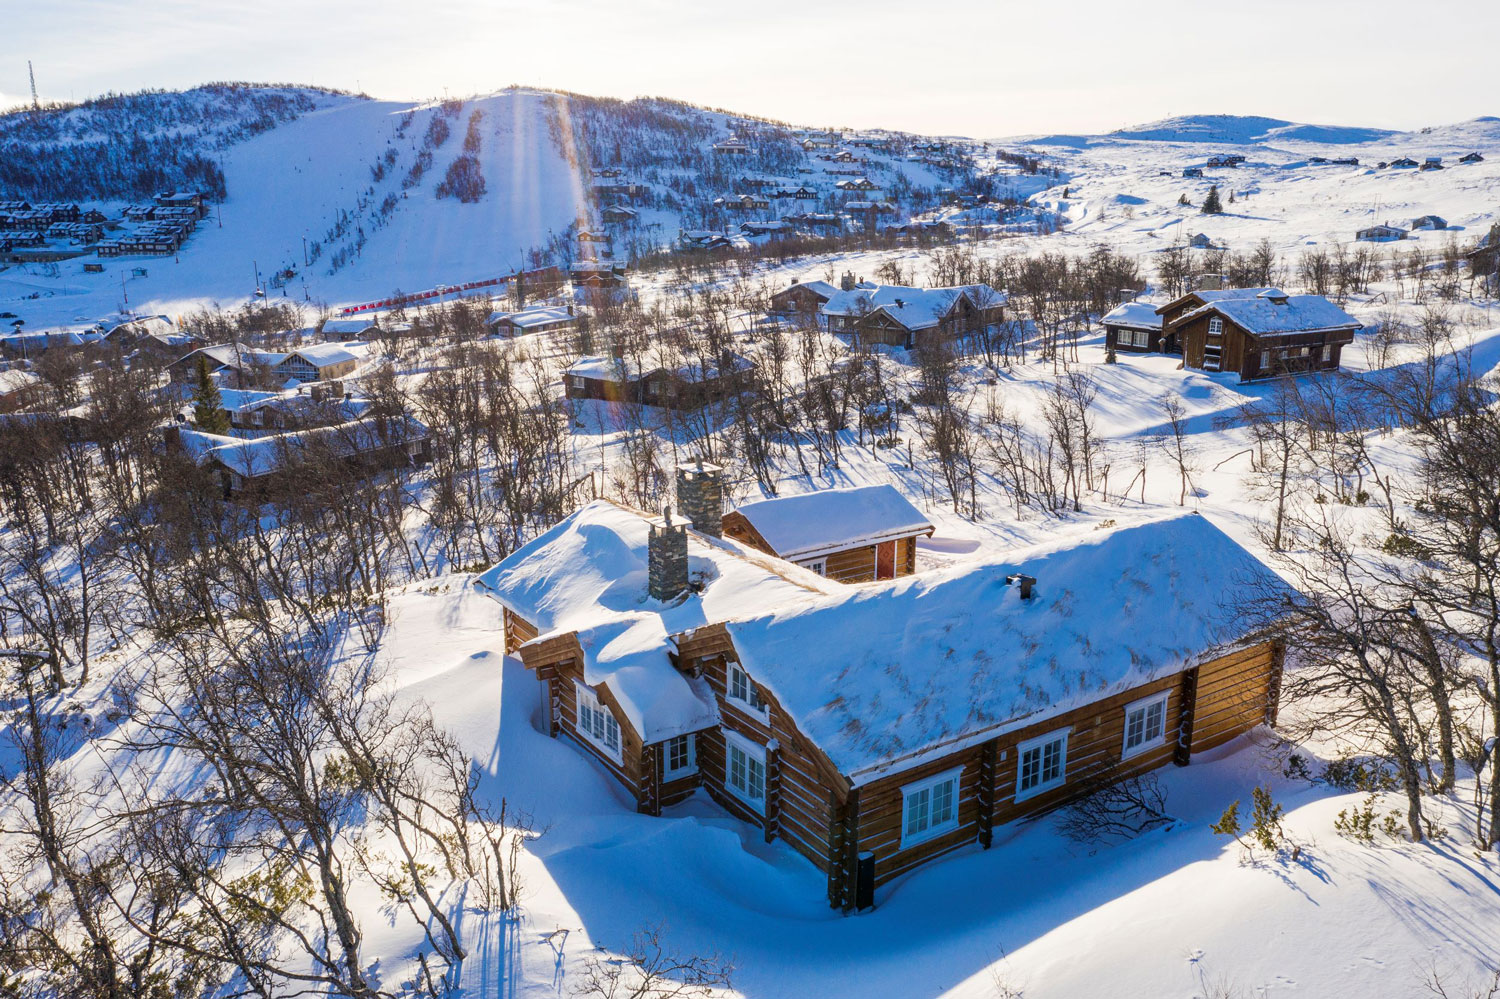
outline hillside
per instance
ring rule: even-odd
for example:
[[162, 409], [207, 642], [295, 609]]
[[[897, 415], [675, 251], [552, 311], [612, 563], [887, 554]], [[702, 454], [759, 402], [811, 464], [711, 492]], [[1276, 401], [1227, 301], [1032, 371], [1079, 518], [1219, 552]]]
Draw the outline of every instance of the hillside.
[[[848, 199], [835, 182], [865, 175], [880, 185], [875, 194], [909, 217], [937, 205], [939, 187], [976, 188], [973, 162], [955, 145], [945, 166], [907, 155], [916, 138], [890, 133], [887, 147], [838, 168], [804, 148], [792, 127], [654, 98], [624, 101], [517, 88], [472, 99], [420, 103], [372, 100], [318, 91], [229, 87], [112, 99], [34, 116], [20, 111], [0, 119], [0, 142], [28, 150], [13, 174], [0, 173], [0, 199], [69, 200], [117, 215], [126, 202], [179, 186], [206, 188], [214, 198], [211, 214], [173, 258], [105, 261], [101, 273], [85, 274], [78, 259], [0, 267], [0, 306], [20, 314], [34, 328], [93, 320], [123, 306], [175, 314], [205, 302], [244, 302], [260, 284], [269, 297], [338, 305], [490, 277], [545, 258], [565, 265], [576, 250], [571, 233], [579, 226], [598, 227], [600, 209], [623, 199], [639, 212], [635, 222], [612, 229], [617, 257], [625, 259], [675, 241], [681, 228], [739, 231], [740, 223], [795, 212], [832, 212]], [[815, 201], [779, 202], [746, 213], [715, 206], [715, 200], [740, 196], [746, 178], [817, 190]], [[612, 182], [638, 185], [630, 197], [595, 191], [596, 170], [610, 170]], [[712, 147], [734, 134], [746, 140], [746, 152], [721, 156]], [[55, 164], [58, 149], [82, 149], [62, 168]], [[158, 143], [172, 146], [172, 156], [156, 155]]]

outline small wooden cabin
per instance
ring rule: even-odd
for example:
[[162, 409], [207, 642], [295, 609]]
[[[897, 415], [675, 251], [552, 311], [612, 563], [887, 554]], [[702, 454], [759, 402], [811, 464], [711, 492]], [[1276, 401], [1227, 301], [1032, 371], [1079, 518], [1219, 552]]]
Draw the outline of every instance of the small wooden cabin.
[[[576, 744], [627, 791], [639, 812], [656, 815], [701, 789], [726, 812], [797, 851], [824, 876], [828, 904], [846, 912], [874, 905], [879, 888], [953, 849], [992, 846], [995, 827], [1057, 808], [1122, 778], [1191, 759], [1276, 719], [1283, 653], [1277, 640], [1247, 631], [1235, 599], [1245, 585], [1285, 588], [1261, 563], [1199, 515], [1174, 516], [885, 586], [845, 587], [732, 542], [597, 500], [480, 576], [475, 586], [500, 604], [506, 646], [543, 684], [547, 731]], [[572, 567], [576, 580], [558, 579], [559, 566]]]
[[1002, 322], [1007, 296], [986, 285], [970, 285], [946, 288], [926, 289], [892, 286], [859, 287], [831, 298], [822, 311], [830, 315], [830, 329], [851, 331], [855, 345], [865, 347], [878, 344], [912, 350], [923, 340], [934, 338], [949, 341], [975, 335]]
[[1185, 366], [1211, 372], [1234, 371], [1245, 381], [1288, 374], [1338, 369], [1342, 347], [1350, 343], [1362, 324], [1320, 295], [1292, 296], [1273, 288], [1251, 298], [1216, 299], [1183, 314], [1164, 327], [1182, 344]]
[[1155, 307], [1147, 303], [1132, 301], [1123, 303], [1105, 315], [1101, 320], [1106, 336], [1106, 346], [1120, 352], [1144, 353], [1151, 352], [1172, 352], [1176, 345], [1175, 340], [1168, 342], [1163, 337], [1162, 319]]
[[1408, 237], [1408, 231], [1400, 227], [1388, 224], [1380, 224], [1356, 230], [1356, 240], [1360, 241], [1381, 242], [1403, 240]]
[[889, 484], [845, 489], [826, 490], [747, 503], [722, 517], [722, 534], [758, 550], [795, 563], [824, 577], [847, 583], [886, 580], [916, 572], [916, 539], [933, 534], [934, 528], [925, 515]]
[[752, 362], [737, 354], [729, 354], [718, 363], [705, 359], [684, 362], [673, 367], [634, 362], [621, 357], [597, 355], [580, 358], [564, 371], [564, 392], [568, 399], [634, 403], [676, 410], [692, 410], [726, 398], [742, 390], [745, 378], [753, 368]]

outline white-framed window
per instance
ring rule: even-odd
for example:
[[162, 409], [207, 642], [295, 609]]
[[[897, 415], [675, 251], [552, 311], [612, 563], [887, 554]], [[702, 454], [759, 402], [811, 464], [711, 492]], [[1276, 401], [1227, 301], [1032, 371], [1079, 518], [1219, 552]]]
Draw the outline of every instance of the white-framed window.
[[725, 786], [737, 797], [758, 811], [764, 813], [766, 790], [766, 752], [765, 747], [752, 742], [729, 730], [725, 730]]
[[907, 848], [957, 828], [960, 785], [962, 768], [959, 767], [902, 787], [903, 813], [901, 849]]
[[1271, 368], [1271, 354], [1269, 350], [1262, 350], [1260, 356], [1260, 367], [1262, 370]]
[[690, 733], [667, 740], [664, 746], [663, 767], [664, 771], [663, 780], [673, 780], [696, 773], [697, 769], [695, 736]]
[[757, 688], [737, 662], [729, 661], [727, 665], [728, 677], [728, 699], [758, 714], [765, 714], [768, 709], [760, 697]]
[[1209, 319], [1208, 329], [1209, 335], [1221, 335], [1223, 331], [1223, 320], [1217, 316]]
[[1126, 705], [1123, 749], [1121, 756], [1127, 758], [1161, 744], [1165, 736], [1165, 725], [1169, 693], [1165, 691]]
[[802, 563], [804, 567], [821, 576], [826, 576], [826, 559], [818, 559], [811, 561]]
[[1017, 780], [1015, 800], [1020, 801], [1061, 785], [1065, 781], [1067, 744], [1069, 729], [1063, 729], [1022, 742], [1017, 748]]
[[1321, 352], [1321, 362], [1325, 364], [1331, 362], [1332, 356], [1332, 345], [1323, 345]]
[[571, 374], [567, 376], [570, 387], [576, 390], [581, 390], [585, 388], [585, 377]]
[[577, 705], [577, 729], [586, 739], [617, 761], [621, 758], [621, 737], [619, 724], [612, 713], [601, 704], [593, 690], [584, 684], [575, 682]]

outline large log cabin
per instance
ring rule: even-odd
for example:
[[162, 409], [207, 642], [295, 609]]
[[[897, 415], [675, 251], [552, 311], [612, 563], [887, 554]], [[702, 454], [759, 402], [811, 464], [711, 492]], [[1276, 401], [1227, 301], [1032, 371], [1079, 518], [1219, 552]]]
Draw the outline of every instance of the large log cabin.
[[547, 732], [574, 742], [627, 790], [642, 813], [656, 814], [701, 790], [731, 814], [799, 852], [825, 876], [828, 903], [848, 913], [874, 904], [877, 889], [950, 850], [990, 847], [996, 826], [1058, 807], [1123, 777], [1177, 764], [1275, 720], [1283, 653], [1278, 642], [1247, 633], [1238, 605], [1246, 587], [1281, 587], [1279, 580], [1208, 521], [1195, 514], [1172, 516], [886, 583], [848, 587], [735, 542], [690, 529], [682, 519], [654, 518], [600, 500], [585, 507], [481, 576], [476, 585], [502, 606], [505, 645], [544, 685]]
[[916, 539], [933, 533], [934, 528], [925, 515], [890, 485], [883, 485], [820, 491], [747, 503], [722, 516], [722, 533], [748, 546], [786, 560], [836, 581], [851, 583], [884, 580], [912, 574], [916, 567]]
[[982, 284], [929, 289], [863, 282], [851, 285], [846, 281], [843, 289], [833, 295], [820, 307], [821, 325], [833, 332], [846, 335], [855, 346], [884, 345], [911, 350], [924, 341], [937, 338], [951, 341], [976, 334], [1003, 321], [1007, 294]]
[[1351, 342], [1361, 324], [1327, 299], [1314, 295], [1289, 295], [1277, 289], [1266, 289], [1251, 297], [1212, 300], [1184, 312], [1163, 326], [1182, 346], [1185, 366], [1211, 372], [1236, 372], [1242, 382], [1281, 375], [1339, 369], [1342, 348]]

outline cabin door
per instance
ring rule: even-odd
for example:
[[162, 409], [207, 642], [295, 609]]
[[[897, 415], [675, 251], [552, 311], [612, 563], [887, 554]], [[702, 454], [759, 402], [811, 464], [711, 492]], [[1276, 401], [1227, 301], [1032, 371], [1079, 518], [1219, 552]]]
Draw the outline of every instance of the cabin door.
[[877, 545], [876, 552], [876, 580], [882, 580], [895, 578], [895, 541], [887, 541]]

